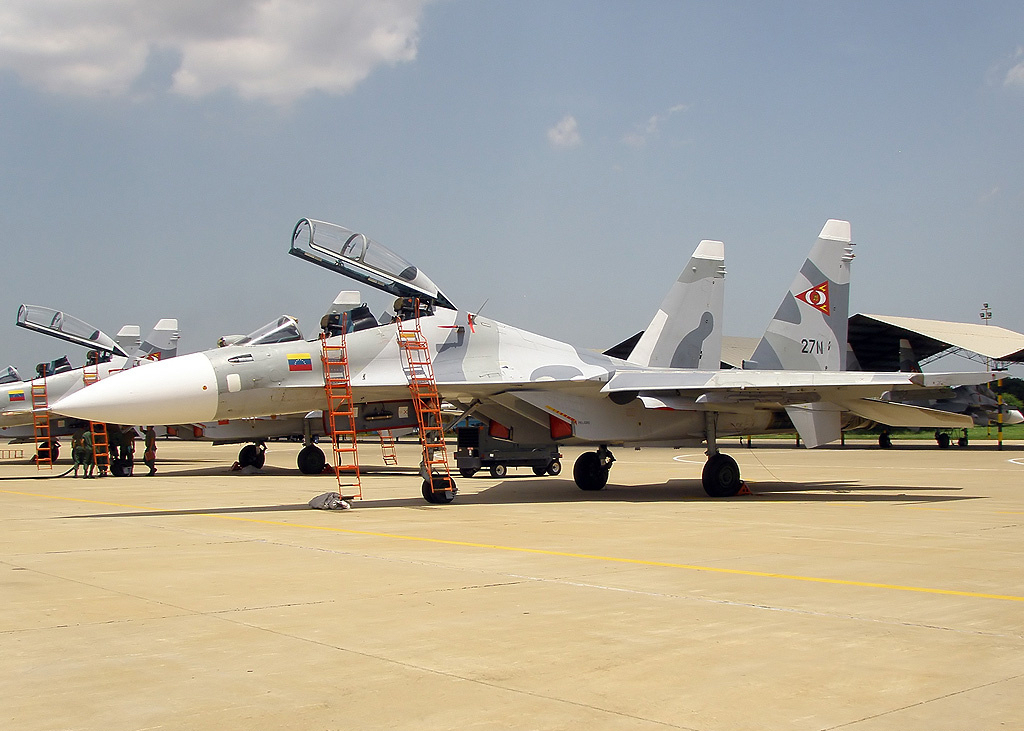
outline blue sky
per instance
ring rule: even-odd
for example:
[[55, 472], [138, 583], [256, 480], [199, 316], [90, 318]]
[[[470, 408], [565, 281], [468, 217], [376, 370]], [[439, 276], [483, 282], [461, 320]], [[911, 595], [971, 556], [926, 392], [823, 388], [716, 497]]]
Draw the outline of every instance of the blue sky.
[[[829, 217], [850, 219], [856, 244], [851, 311], [977, 322], [981, 303], [991, 304], [995, 324], [1024, 332], [1024, 139], [1024, 6], [1019, 2], [784, 2], [662, 2], [249, 0], [154, 2], [133, 0], [5, 0], [0, 15], [0, 219], [5, 264], [0, 303], [0, 359], [28, 373], [37, 361], [82, 351], [13, 326], [22, 301], [66, 310], [112, 333], [129, 321], [147, 329], [161, 317], [179, 318], [184, 351], [206, 349], [222, 334], [250, 331], [281, 313], [295, 314], [309, 335], [345, 280], [286, 255], [292, 226], [305, 215], [363, 231], [421, 266], [457, 304], [512, 324], [586, 347], [606, 348], [645, 326], [699, 240], [712, 237], [727, 244], [726, 333], [759, 336], [823, 223]], [[378, 312], [389, 299], [367, 292]]]

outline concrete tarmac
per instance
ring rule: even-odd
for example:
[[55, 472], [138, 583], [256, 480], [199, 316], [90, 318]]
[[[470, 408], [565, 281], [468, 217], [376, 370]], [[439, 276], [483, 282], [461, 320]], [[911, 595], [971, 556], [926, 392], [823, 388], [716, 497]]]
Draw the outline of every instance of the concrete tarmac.
[[[367, 472], [362, 500], [350, 511], [311, 511], [307, 500], [336, 486], [332, 476], [299, 476], [293, 461], [299, 445], [272, 443], [261, 475], [228, 471], [239, 448], [161, 441], [156, 477], [39, 480], [34, 465], [0, 463], [0, 728], [21, 731], [81, 730], [376, 729], [610, 729], [948, 731], [1024, 728], [1024, 447], [937, 449], [932, 442], [902, 443], [885, 452], [868, 443], [807, 451], [767, 440], [748, 450], [731, 442], [722, 449], [736, 458], [753, 495], [711, 500], [700, 489], [701, 450], [619, 450], [607, 489], [593, 494], [578, 490], [570, 477], [578, 449], [565, 449], [560, 477], [535, 477], [529, 469], [459, 480], [460, 494], [451, 506], [431, 506], [421, 499], [415, 445], [400, 445], [404, 473]], [[362, 448], [364, 465], [381, 465], [376, 446]]]

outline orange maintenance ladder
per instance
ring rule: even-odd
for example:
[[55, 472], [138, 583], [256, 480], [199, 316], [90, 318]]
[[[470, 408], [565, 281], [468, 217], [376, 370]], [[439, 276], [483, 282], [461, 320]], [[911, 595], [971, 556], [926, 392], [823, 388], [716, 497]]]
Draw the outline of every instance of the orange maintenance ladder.
[[[97, 468], [101, 476], [106, 475], [110, 470], [109, 436], [106, 424], [99, 422], [89, 422], [93, 448], [93, 463]], [[98, 364], [93, 363], [83, 368], [83, 382], [85, 387], [91, 385], [99, 380]]]
[[36, 450], [36, 464], [38, 470], [53, 468], [53, 444], [50, 431], [50, 414], [48, 407], [47, 387], [45, 378], [31, 380], [31, 402]]
[[390, 466], [394, 466], [398, 465], [398, 459], [396, 449], [396, 442], [393, 433], [389, 428], [378, 432], [381, 445], [382, 457], [385, 465]]
[[441, 416], [440, 399], [437, 389], [427, 341], [422, 334], [419, 315], [419, 301], [415, 301], [416, 316], [410, 329], [407, 322], [399, 318], [397, 333], [399, 347], [404, 355], [408, 379], [416, 414], [420, 440], [422, 448], [422, 467], [424, 471], [422, 494], [427, 501], [433, 503], [447, 503], [453, 501], [456, 490], [450, 471]]
[[362, 497], [355, 422], [355, 409], [349, 371], [344, 332], [344, 327], [336, 344], [330, 344], [325, 334], [321, 334], [321, 354], [328, 407], [325, 412], [325, 421], [332, 446], [334, 471], [337, 479], [339, 496], [343, 499]]

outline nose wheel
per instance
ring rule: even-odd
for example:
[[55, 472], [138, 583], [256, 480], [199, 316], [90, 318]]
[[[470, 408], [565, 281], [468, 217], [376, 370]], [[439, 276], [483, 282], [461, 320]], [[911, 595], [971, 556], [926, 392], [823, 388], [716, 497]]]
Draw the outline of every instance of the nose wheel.
[[298, 454], [297, 459], [297, 466], [302, 474], [312, 475], [321, 474], [326, 464], [326, 458], [324, 453], [320, 448], [313, 444], [309, 444], [302, 449]]
[[607, 447], [603, 446], [597, 452], [585, 452], [579, 456], [574, 464], [573, 473], [574, 481], [580, 489], [590, 491], [602, 490], [607, 483], [611, 467], [615, 459]]

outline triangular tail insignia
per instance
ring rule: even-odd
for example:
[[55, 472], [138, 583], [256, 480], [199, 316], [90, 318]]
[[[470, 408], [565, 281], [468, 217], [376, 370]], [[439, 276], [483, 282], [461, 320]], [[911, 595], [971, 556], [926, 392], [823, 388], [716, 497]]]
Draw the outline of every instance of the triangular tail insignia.
[[829, 296], [829, 284], [827, 280], [816, 286], [795, 295], [796, 298], [820, 311], [826, 315], [830, 315]]

